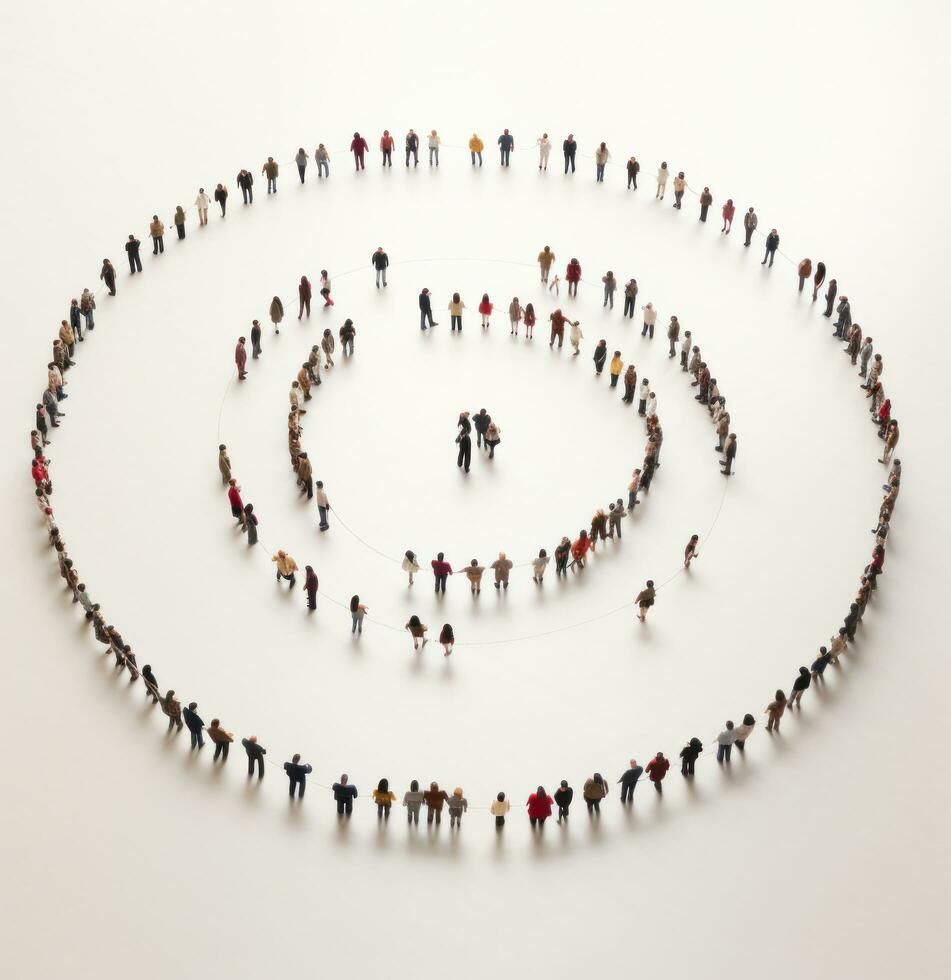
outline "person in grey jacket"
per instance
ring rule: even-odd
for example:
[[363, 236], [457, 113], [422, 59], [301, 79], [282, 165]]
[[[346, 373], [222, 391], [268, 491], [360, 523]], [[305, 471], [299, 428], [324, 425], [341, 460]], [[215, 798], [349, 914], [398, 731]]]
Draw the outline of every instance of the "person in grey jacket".
[[748, 247], [751, 243], [752, 236], [758, 225], [758, 218], [752, 206], [744, 216], [743, 222], [745, 231], [745, 237], [744, 246]]
[[764, 258], [761, 263], [765, 265], [768, 262], [769, 267], [772, 267], [777, 250], [780, 242], [780, 238], [777, 231], [774, 227], [767, 236], [765, 246]]
[[407, 815], [408, 823], [418, 825], [420, 811], [424, 798], [424, 793], [420, 791], [418, 781], [414, 779], [411, 783], [408, 791], [404, 793], [403, 802], [403, 806], [407, 808]]
[[844, 339], [848, 333], [852, 325], [852, 321], [850, 304], [847, 295], [842, 295], [837, 305], [836, 310], [838, 317], [835, 324], [835, 329], [834, 336]]

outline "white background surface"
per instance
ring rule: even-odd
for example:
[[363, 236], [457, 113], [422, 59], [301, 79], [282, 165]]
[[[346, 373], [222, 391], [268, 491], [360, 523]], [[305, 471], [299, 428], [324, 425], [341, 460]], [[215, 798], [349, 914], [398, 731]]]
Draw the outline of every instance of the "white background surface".
[[[18, 977], [260, 973], [283, 965], [477, 975], [537, 968], [558, 977], [602, 969], [723, 977], [755, 969], [826, 976], [944, 975], [948, 861], [942, 728], [948, 670], [941, 651], [946, 616], [936, 589], [946, 525], [936, 403], [943, 370], [936, 284], [947, 254], [938, 213], [947, 207], [927, 181], [947, 156], [936, 105], [948, 79], [938, 42], [947, 13], [933, 3], [907, 5], [899, 21], [861, 5], [647, 9], [605, 3], [589, 13], [566, 5], [365, 5], [355, 11], [234, 4], [200, 11], [177, 2], [155, 10], [39, 4], [5, 17], [2, 64], [8, 149], [3, 163], [6, 326], [4, 457], [9, 463], [4, 702], [9, 742], [4, 816], [4, 955]], [[550, 825], [539, 841], [515, 815], [499, 840], [485, 811], [472, 810], [457, 837], [407, 833], [399, 813], [381, 833], [366, 802], [340, 831], [325, 792], [312, 784], [303, 807], [289, 812], [280, 773], [246, 789], [241, 746], [223, 772], [162, 738], [163, 720], [101, 658], [60, 587], [29, 496], [27, 437], [51, 338], [71, 296], [94, 282], [102, 254], [114, 257], [121, 281], [69, 380], [68, 418], [51, 445], [57, 517], [90, 591], [161, 680], [240, 736], [256, 731], [276, 762], [299, 749], [326, 783], [347, 769], [365, 794], [380, 775], [463, 786], [472, 804], [569, 778], [577, 789], [594, 768], [616, 780], [629, 755], [675, 754], [692, 734], [710, 742], [724, 719], [760, 710], [839, 624], [869, 551], [883, 468], [855, 375], [783, 261], [766, 275], [738, 229], [724, 241], [715, 215], [727, 195], [781, 231], [784, 252], [824, 260], [884, 356], [906, 471], [885, 573], [856, 650], [771, 742], [760, 728], [729, 775], [704, 758], [692, 789], [672, 770], [662, 804], [642, 784], [631, 812], [609, 798], [597, 826], [577, 807], [568, 832]], [[451, 620], [461, 641], [498, 640], [560, 628], [618, 607], [649, 577], [668, 577], [690, 532], [706, 533], [722, 499], [710, 426], [656, 340], [602, 311], [594, 286], [571, 305], [586, 334], [581, 358], [509, 339], [504, 309], [511, 294], [551, 311], [530, 264], [544, 242], [595, 280], [609, 267], [693, 331], [730, 401], [741, 453], [714, 535], [693, 570], [663, 590], [646, 628], [624, 613], [542, 639], [412, 655], [409, 640], [371, 624], [353, 646], [346, 616], [323, 599], [316, 618], [273, 583], [266, 555], [234, 540], [215, 465], [216, 428], [235, 338], [301, 275], [358, 268], [382, 242], [395, 263], [384, 295], [365, 270], [335, 280], [336, 309], [300, 328], [292, 317], [221, 411], [221, 431], [266, 543], [314, 564], [331, 596], [360, 593], [375, 618], [398, 626], [415, 610], [434, 630]], [[364, 549], [338, 525], [319, 538], [285, 466], [286, 385], [325, 321], [335, 330], [347, 315], [358, 324], [356, 359], [333, 370], [305, 420], [304, 440], [347, 523], [382, 550], [487, 560], [501, 547], [519, 559], [572, 534], [622, 489], [645, 440], [640, 422], [592, 376], [590, 353], [601, 335], [654, 382], [666, 436], [662, 466], [647, 503], [580, 580], [536, 590], [523, 569], [505, 599], [484, 592], [476, 608], [458, 575], [439, 609], [424, 575], [409, 595], [398, 568]], [[357, 127], [374, 147], [384, 126], [400, 139], [409, 125], [461, 146], [474, 128], [489, 144], [482, 173], [447, 145], [439, 171], [379, 173], [376, 152], [358, 180], [339, 151], [327, 187], [283, 169], [279, 195], [242, 212], [233, 174], [322, 141], [342, 152]], [[231, 187], [229, 218], [189, 232], [132, 282], [124, 274], [123, 242], [218, 181]], [[457, 411], [485, 404], [504, 428], [497, 460], [459, 479], [451, 440]], [[604, 138], [619, 165], [633, 151], [644, 169], [636, 197], [617, 166], [598, 187], [588, 158], [565, 180], [557, 147], [570, 129], [586, 155]], [[682, 214], [654, 203], [649, 174], [663, 158], [717, 200], [706, 228], [689, 194]], [[415, 301], [422, 284], [433, 289], [437, 319], [456, 288], [469, 306], [463, 337], [418, 334]], [[550, 173], [539, 177], [531, 144], [544, 128], [557, 144]], [[504, 125], [516, 135], [513, 167], [501, 173], [491, 146]], [[486, 289], [500, 305], [488, 337], [480, 335], [475, 307]]]

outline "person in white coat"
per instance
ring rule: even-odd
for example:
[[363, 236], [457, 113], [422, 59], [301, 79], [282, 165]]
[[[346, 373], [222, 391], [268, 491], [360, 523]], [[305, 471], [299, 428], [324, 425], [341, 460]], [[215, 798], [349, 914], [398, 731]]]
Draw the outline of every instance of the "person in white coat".
[[439, 148], [441, 144], [441, 140], [436, 130], [432, 130], [428, 137], [429, 159], [430, 166], [433, 166], [435, 160], [435, 166], [439, 167]]
[[657, 311], [649, 301], [642, 309], [643, 315], [643, 321], [642, 336], [649, 335], [650, 340], [653, 338], [657, 315]]
[[643, 378], [640, 384], [638, 395], [639, 403], [638, 414], [642, 416], [646, 416], [646, 407], [650, 392], [649, 379]]
[[550, 557], [545, 549], [541, 549], [537, 557], [532, 561], [533, 573], [533, 581], [538, 584], [542, 584], [545, 571], [550, 561]]
[[204, 188], [200, 188], [197, 196], [195, 202], [198, 212], [201, 226], [208, 224], [208, 210], [210, 203], [209, 195], [205, 192]]
[[666, 161], [662, 163], [657, 173], [657, 189], [655, 199], [663, 200], [669, 175], [669, 172]]
[[544, 133], [537, 141], [539, 148], [539, 170], [547, 170], [548, 161], [552, 145], [547, 133]]
[[650, 390], [646, 404], [646, 416], [656, 415], [657, 403], [657, 399], [654, 392]]
[[584, 335], [581, 330], [579, 321], [573, 321], [571, 325], [569, 337], [571, 345], [574, 349], [574, 356], [578, 356], [580, 353], [580, 342]]
[[303, 406], [303, 397], [299, 381], [294, 380], [289, 391], [289, 401], [291, 406], [299, 415], [306, 414], [306, 410]]
[[408, 583], [410, 587], [414, 584], [414, 575], [420, 571], [420, 566], [414, 552], [408, 549], [405, 553], [401, 568], [408, 574]]

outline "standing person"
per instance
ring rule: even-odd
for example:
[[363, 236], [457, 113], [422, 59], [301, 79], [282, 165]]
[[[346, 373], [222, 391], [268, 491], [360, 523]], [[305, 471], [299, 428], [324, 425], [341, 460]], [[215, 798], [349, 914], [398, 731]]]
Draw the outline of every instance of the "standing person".
[[456, 636], [452, 629], [452, 623], [443, 623], [443, 627], [439, 632], [439, 641], [442, 645], [444, 657], [448, 657], [452, 652], [452, 648], [456, 641]]
[[441, 823], [441, 815], [444, 803], [447, 803], [449, 798], [447, 793], [439, 788], [438, 782], [431, 782], [429, 790], [424, 794], [424, 798], [427, 808], [427, 824], [431, 824], [435, 821], [437, 825]]
[[329, 178], [329, 162], [330, 154], [323, 143], [319, 143], [318, 147], [316, 148], [314, 157], [318, 170], [317, 174], [318, 178], [325, 177]]
[[648, 397], [650, 396], [650, 388], [649, 379], [645, 377], [641, 381], [640, 388], [638, 394], [638, 414], [643, 417], [647, 414], [646, 409]]
[[833, 278], [829, 280], [828, 288], [825, 295], [826, 307], [823, 316], [827, 318], [831, 318], [834, 304], [837, 294], [837, 280]]
[[352, 319], [347, 318], [344, 322], [339, 331], [343, 355], [352, 357], [354, 349], [354, 339], [356, 331]]
[[656, 179], [657, 186], [655, 199], [663, 200], [664, 198], [669, 172], [666, 161], [664, 161], [657, 172]]
[[423, 288], [418, 298], [418, 304], [420, 312], [420, 329], [423, 330], [427, 329], [427, 325], [433, 327], [438, 324], [433, 319], [432, 313], [431, 296], [430, 292], [428, 288]]
[[573, 356], [578, 356], [580, 353], [580, 342], [584, 336], [580, 328], [580, 322], [576, 320], [571, 322], [571, 326], [569, 336], [570, 342], [574, 350]]
[[303, 799], [306, 787], [306, 776], [313, 771], [311, 764], [302, 764], [300, 753], [294, 753], [291, 762], [284, 762], [284, 769], [289, 779], [289, 796], [293, 800], [296, 790], [298, 799]]
[[708, 187], [704, 187], [703, 191], [700, 196], [700, 221], [706, 223], [708, 211], [713, 202], [713, 196]]
[[563, 779], [554, 794], [554, 803], [558, 806], [557, 822], [560, 823], [564, 820], [568, 819], [570, 807], [573, 797], [573, 790], [569, 785], [567, 781]]
[[377, 787], [373, 792], [373, 801], [377, 806], [377, 813], [378, 819], [384, 819], [388, 820], [392, 804], [396, 800], [396, 796], [389, 788], [388, 778], [382, 778], [379, 782]]
[[637, 783], [644, 771], [642, 767], [638, 765], [636, 759], [631, 758], [629, 763], [629, 767], [622, 775], [618, 782], [621, 786], [620, 797], [621, 803], [633, 802], [633, 794]]
[[204, 746], [203, 731], [205, 726], [203, 721], [197, 713], [197, 702], [192, 701], [184, 710], [182, 714], [185, 725], [188, 729], [190, 734], [191, 749], [200, 749]]
[[217, 761], [220, 756], [222, 763], [227, 762], [230, 744], [234, 741], [234, 737], [232, 733], [225, 731], [221, 725], [220, 720], [216, 718], [212, 720], [207, 730], [210, 739], [215, 745], [215, 751], [213, 761]]
[[408, 169], [411, 154], [414, 160], [414, 167], [418, 166], [418, 156], [419, 140], [418, 135], [410, 128], [405, 138], [405, 152], [406, 166]]
[[555, 559], [556, 575], [567, 575], [568, 562], [571, 555], [571, 541], [567, 536], [563, 536], [558, 546], [556, 546], [554, 554]]
[[817, 299], [818, 292], [825, 281], [826, 275], [826, 267], [824, 263], [820, 261], [816, 264], [815, 273], [813, 279], [813, 287], [812, 300], [814, 303]]
[[436, 558], [430, 561], [434, 576], [434, 585], [436, 594], [440, 593], [445, 594], [448, 576], [453, 574], [453, 570], [451, 564], [445, 560], [444, 552], [439, 552]]
[[458, 446], [457, 461], [457, 467], [464, 469], [465, 474], [469, 474], [471, 463], [471, 437], [468, 430], [465, 429], [456, 436], [455, 442]]
[[[657, 313], [651, 302], [642, 307], [643, 317], [642, 336], [647, 336], [651, 339], [653, 339]], [[673, 319], [676, 320], [675, 316]]]
[[380, 138], [380, 148], [382, 155], [382, 163], [383, 167], [388, 167], [392, 168], [392, 153], [395, 143], [395, 141], [386, 128]]
[[547, 792], [543, 786], [538, 786], [537, 790], [529, 795], [527, 802], [527, 812], [532, 828], [543, 827], [544, 823], [552, 814], [553, 799]]
[[482, 447], [484, 443], [488, 427], [492, 420], [485, 408], [481, 408], [477, 414], [473, 418], [473, 425], [477, 434], [477, 447]]
[[624, 375], [624, 394], [622, 398], [623, 403], [632, 404], [635, 396], [635, 389], [637, 377], [635, 365], [630, 363], [627, 368]]
[[408, 824], [413, 824], [418, 825], [419, 821], [419, 813], [425, 798], [424, 793], [420, 791], [418, 781], [414, 779], [411, 782], [409, 790], [404, 795], [402, 805], [407, 808], [407, 816]]
[[722, 209], [723, 225], [720, 233], [729, 234], [735, 214], [735, 206], [732, 199], [728, 199]]
[[737, 439], [736, 434], [731, 432], [728, 437], [723, 451], [724, 455], [723, 466], [721, 473], [726, 476], [732, 475], [732, 469], [737, 450]]
[[745, 751], [745, 743], [752, 733], [755, 727], [755, 719], [752, 714], [748, 713], [744, 715], [743, 721], [740, 726], [736, 729], [736, 738], [734, 743], [736, 747], [741, 753]]
[[358, 595], [353, 595], [350, 601], [350, 610], [352, 621], [352, 628], [351, 632], [362, 635], [362, 625], [369, 608], [366, 604], [361, 603]]
[[489, 459], [494, 459], [496, 447], [500, 444], [500, 428], [494, 420], [489, 422], [486, 432], [485, 439], [485, 444], [489, 450]]
[[141, 243], [133, 234], [129, 234], [125, 247], [130, 265], [130, 274], [134, 275], [137, 271], [142, 272], [142, 266], [139, 252]]
[[234, 358], [238, 373], [238, 380], [241, 381], [245, 380], [247, 376], [246, 365], [247, 360], [246, 337], [240, 336], [235, 349]]
[[428, 641], [424, 634], [428, 631], [428, 626], [422, 624], [418, 616], [414, 614], [410, 616], [408, 621], [403, 628], [410, 633], [414, 643], [414, 650], [419, 650], [421, 644], [423, 647]]
[[305, 183], [305, 174], [309, 157], [309, 155], [303, 147], [300, 146], [295, 156], [295, 161], [298, 171], [301, 185]]
[[595, 372], [597, 376], [601, 375], [607, 359], [607, 349], [606, 340], [600, 339], [597, 344], [593, 355], [593, 359], [595, 367]]
[[250, 335], [252, 350], [252, 359], [257, 359], [262, 351], [261, 344], [261, 328], [258, 320], [253, 320]]
[[544, 285], [548, 283], [550, 270], [552, 265], [555, 260], [555, 255], [549, 246], [545, 245], [543, 249], [538, 255], [537, 260], [540, 267], [541, 275], [541, 281]]
[[627, 162], [626, 168], [627, 170], [627, 189], [637, 189], [637, 176], [640, 169], [640, 165], [635, 156], [632, 155]]
[[604, 290], [604, 296], [603, 307], [608, 307], [609, 303], [612, 310], [614, 305], [614, 295], [618, 285], [617, 280], [613, 273], [610, 269], [602, 278]]
[[481, 583], [485, 569], [485, 567], [480, 565], [477, 559], [473, 558], [470, 563], [465, 569], [465, 574], [470, 584], [470, 590], [473, 595], [479, 595], [481, 592]]
[[323, 480], [318, 480], [315, 485], [316, 489], [315, 494], [318, 510], [319, 520], [318, 529], [323, 532], [329, 529], [329, 515], [330, 505], [328, 496], [325, 490]]
[[614, 539], [616, 535], [619, 541], [622, 537], [621, 522], [627, 515], [622, 499], [618, 498], [615, 503], [609, 504], [608, 519], [609, 528], [608, 537]]
[[110, 296], [116, 296], [116, 273], [114, 265], [108, 258], [104, 257], [99, 279], [105, 284]]
[[703, 752], [703, 745], [699, 738], [693, 737], [679, 754], [682, 761], [681, 772], [684, 777], [695, 776], [695, 766], [697, 760]]
[[310, 306], [312, 297], [312, 287], [307, 276], [302, 276], [298, 287], [299, 299], [299, 313], [298, 317], [299, 321], [303, 317], [305, 310], [309, 318], [311, 310]]
[[254, 513], [253, 504], [249, 502], [243, 507], [244, 518], [243, 525], [247, 535], [249, 546], [255, 546], [258, 542], [257, 527], [259, 523], [257, 516]]
[[675, 202], [673, 206], [676, 209], [681, 209], [682, 205], [682, 200], [687, 184], [685, 178], [684, 172], [680, 171], [674, 179], [673, 184], [675, 196]]
[[350, 145], [350, 149], [354, 156], [355, 164], [355, 171], [365, 170], [365, 165], [364, 154], [368, 151], [369, 147], [366, 140], [357, 132], [355, 132]]
[[278, 550], [276, 554], [272, 557], [272, 562], [276, 563], [276, 580], [279, 584], [282, 578], [289, 582], [289, 588], [293, 588], [296, 582], [296, 573], [298, 566], [292, 557], [283, 550]]
[[669, 358], [674, 358], [676, 355], [676, 346], [680, 333], [680, 325], [677, 316], [673, 314], [667, 331], [667, 335], [669, 342]]
[[698, 534], [692, 534], [684, 550], [684, 568], [689, 568], [693, 559], [699, 557], [699, 553], [697, 549], [699, 540]]
[[583, 795], [589, 814], [594, 813], [600, 814], [600, 801], [606, 797], [608, 792], [607, 785], [603, 777], [600, 773], [596, 772], [583, 783]]
[[760, 264], [766, 265], [768, 260], [769, 267], [772, 267], [776, 252], [778, 248], [780, 240], [777, 230], [772, 228], [766, 239], [764, 258]]
[[732, 720], [726, 721], [724, 730], [720, 732], [717, 738], [717, 762], [721, 764], [730, 762], [732, 749], [737, 737], [737, 733]]
[[689, 369], [688, 358], [692, 348], [692, 338], [691, 331], [687, 330], [684, 334], [681, 344], [680, 361], [681, 370], [686, 373]]
[[381, 283], [386, 288], [386, 271], [389, 264], [388, 255], [380, 245], [371, 257], [371, 262], [375, 271], [376, 281], [376, 287], [380, 288]]
[[490, 566], [495, 573], [495, 586], [496, 590], [502, 589], [507, 590], [509, 586], [509, 579], [511, 570], [514, 566], [513, 562], [507, 558], [505, 552], [500, 552], [497, 559]]
[[468, 147], [470, 152], [471, 162], [475, 167], [477, 156], [479, 168], [483, 165], [482, 151], [484, 150], [484, 141], [474, 132], [468, 142]]
[[834, 335], [842, 339], [846, 339], [852, 326], [851, 308], [849, 300], [847, 296], [843, 294], [839, 300], [836, 308], [837, 316]]
[[284, 316], [284, 306], [279, 296], [273, 296], [269, 310], [269, 315], [274, 327], [275, 334], [279, 334], [279, 325], [282, 321]]
[[513, 299], [509, 306], [510, 332], [511, 335], [518, 336], [518, 328], [524, 314], [524, 310], [521, 306], [517, 297], [513, 297]]
[[804, 693], [809, 687], [811, 683], [811, 675], [809, 669], [804, 666], [800, 666], [798, 674], [794, 681], [792, 689], [792, 694], [787, 705], [790, 709], [801, 705], [801, 700]]
[[178, 240], [184, 240], [186, 236], [185, 231], [186, 214], [182, 206], [180, 204], [176, 209], [173, 219], [177, 234]]
[[237, 525], [243, 527], [244, 521], [244, 505], [240, 493], [241, 489], [234, 477], [228, 479], [228, 497], [232, 515], [237, 520]]
[[439, 148], [441, 144], [441, 139], [436, 130], [432, 129], [428, 137], [429, 161], [430, 168], [435, 165], [438, 169], [439, 163]]
[[402, 570], [408, 574], [408, 585], [411, 586], [414, 584], [414, 575], [420, 572], [420, 567], [415, 553], [411, 550], [406, 550], [401, 564]]
[[638, 287], [636, 279], [632, 278], [626, 283], [624, 290], [624, 301], [623, 316], [632, 319], [635, 314], [635, 305], [638, 292]]
[[253, 175], [247, 169], [241, 169], [236, 177], [236, 182], [242, 194], [243, 205], [253, 204]]
[[320, 271], [320, 278], [319, 282], [320, 286], [319, 293], [324, 300], [325, 307], [329, 307], [335, 305], [334, 300], [330, 297], [331, 287], [331, 283], [328, 272], [325, 268]]
[[500, 149], [501, 162], [501, 166], [508, 167], [510, 162], [510, 155], [514, 148], [514, 138], [510, 133], [509, 129], [506, 128], [498, 138], [497, 143]]
[[547, 171], [547, 167], [549, 159], [552, 144], [547, 133], [543, 133], [541, 137], [536, 141], [539, 148], [539, 162], [538, 169]]
[[642, 623], [646, 621], [647, 610], [652, 607], [655, 601], [656, 593], [653, 580], [647, 580], [645, 587], [637, 595], [634, 600], [638, 607], [638, 618]]
[[461, 821], [462, 815], [468, 808], [468, 803], [460, 787], [456, 787], [447, 802], [447, 806], [450, 818], [450, 828], [461, 826]]
[[825, 670], [833, 659], [825, 646], [821, 646], [819, 650], [819, 654], [810, 667], [812, 681], [822, 680]]
[[801, 293], [807, 280], [812, 274], [812, 260], [808, 257], [801, 260], [798, 266], [798, 281], [799, 279], [798, 291]]
[[581, 280], [582, 270], [580, 263], [576, 258], [572, 258], [567, 265], [565, 278], [568, 284], [568, 296], [577, 296], [577, 290], [578, 284]]
[[646, 767], [646, 771], [657, 792], [662, 794], [662, 783], [670, 766], [669, 760], [665, 758], [662, 752], [658, 752], [656, 756], [650, 761]]
[[526, 339], [530, 340], [533, 339], [533, 331], [536, 320], [536, 314], [532, 303], [528, 303], [525, 308], [523, 318], [526, 331]]
[[506, 815], [510, 812], [510, 803], [505, 797], [505, 793], [500, 791], [495, 799], [490, 806], [490, 812], [495, 818], [495, 824], [496, 830], [500, 830], [504, 827]]
[[157, 215], [153, 215], [152, 221], [149, 226], [150, 235], [153, 245], [153, 256], [164, 252], [164, 223], [159, 219]]
[[159, 699], [159, 703], [162, 711], [169, 719], [168, 723], [167, 732], [171, 732], [174, 726], [179, 733], [182, 729], [183, 725], [181, 704], [175, 697], [175, 690], [169, 689], [164, 696]]
[[303, 589], [307, 595], [306, 603], [309, 610], [316, 610], [317, 595], [319, 588], [319, 579], [312, 567], [308, 564], [305, 568], [305, 573]]
[[750, 207], [744, 216], [744, 221], [745, 237], [744, 246], [748, 247], [751, 243], [752, 236], [758, 225], [758, 217], [755, 212], [753, 207]]
[[348, 774], [342, 774], [339, 780], [332, 785], [332, 790], [336, 806], [337, 817], [349, 819], [352, 815], [353, 801], [358, 795], [357, 787], [349, 782]]
[[550, 561], [550, 557], [545, 549], [540, 549], [538, 556], [532, 561], [533, 573], [533, 581], [539, 585], [543, 583], [544, 575], [547, 567]]
[[262, 168], [262, 175], [265, 175], [267, 179], [267, 194], [277, 193], [277, 180], [279, 173], [279, 165], [274, 161], [273, 157], [268, 157]]
[[[81, 309], [78, 300], [74, 298], [70, 301], [69, 318], [69, 324], [76, 338], [83, 339], [83, 326]], [[62, 368], [66, 369], [69, 365], [64, 363]], [[54, 351], [55, 349], [55, 340], [54, 342]], [[63, 339], [61, 335], [60, 340]]]
[[787, 700], [785, 694], [780, 688], [776, 690], [774, 700], [766, 707], [765, 712], [768, 716], [766, 728], [766, 732], [779, 731], [781, 719], [787, 706]]
[[258, 743], [257, 735], [251, 735], [250, 737], [242, 739], [242, 745], [246, 751], [248, 762], [248, 777], [251, 778], [254, 774], [255, 766], [257, 767], [259, 780], [263, 780], [264, 776], [264, 757], [266, 753], [266, 749]]
[[484, 329], [489, 327], [493, 306], [488, 294], [484, 293], [479, 305], [478, 310], [481, 316], [481, 324]]
[[201, 226], [207, 225], [208, 221], [208, 210], [211, 202], [209, 197], [204, 188], [200, 186], [198, 194], [194, 203], [198, 211]]
[[605, 142], [601, 142], [595, 152], [596, 170], [596, 182], [603, 182], [605, 168], [606, 164], [610, 158], [610, 153], [607, 148]]
[[611, 388], [616, 388], [623, 367], [623, 363], [620, 350], [615, 350], [609, 367], [610, 381]]
[[572, 173], [575, 173], [575, 161], [577, 146], [573, 134], [569, 133], [567, 138], [563, 142], [564, 168], [564, 173], [567, 174], [569, 170], [569, 164]]
[[887, 464], [892, 457], [895, 449], [899, 440], [900, 435], [898, 421], [893, 418], [888, 422], [885, 430], [883, 456], [879, 458], [879, 462]]
[[320, 345], [325, 357], [325, 368], [328, 369], [334, 365], [333, 353], [335, 349], [335, 340], [330, 328], [325, 328], [322, 336]]
[[219, 204], [222, 218], [226, 218], [226, 212], [228, 193], [227, 187], [220, 183], [217, 185], [213, 195], [215, 202]]

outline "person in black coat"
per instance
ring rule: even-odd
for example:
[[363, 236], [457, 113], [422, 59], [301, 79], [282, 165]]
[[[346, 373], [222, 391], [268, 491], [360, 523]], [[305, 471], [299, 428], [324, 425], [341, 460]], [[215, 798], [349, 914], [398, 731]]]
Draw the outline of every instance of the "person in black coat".
[[129, 261], [131, 274], [142, 271], [142, 266], [139, 254], [141, 242], [131, 233], [125, 246]]
[[358, 795], [356, 786], [349, 783], [349, 778], [347, 774], [342, 774], [339, 782], [333, 784], [332, 789], [337, 809], [338, 816], [346, 816], [348, 819], [352, 813], [353, 801]]
[[248, 776], [253, 777], [255, 765], [258, 767], [258, 779], [264, 779], [264, 756], [267, 750], [257, 743], [257, 736], [253, 735], [248, 738], [242, 739], [242, 744], [246, 751], [248, 759]]
[[[464, 469], [465, 473], [469, 473], [471, 462], [471, 437], [467, 428], [463, 428], [455, 440], [459, 448], [457, 456], [457, 466]], [[468, 420], [466, 420], [467, 425], [468, 427]]]
[[420, 328], [424, 330], [427, 328], [427, 320], [430, 328], [439, 324], [433, 320], [431, 304], [431, 298], [430, 291], [425, 287], [421, 292], [418, 299], [420, 312]]
[[298, 798], [302, 798], [304, 794], [306, 786], [306, 776], [312, 772], [312, 766], [309, 764], [302, 764], [300, 754], [294, 754], [291, 761], [284, 763], [284, 769], [289, 779], [289, 794], [292, 799], [297, 788]]
[[772, 267], [776, 252], [778, 249], [780, 239], [777, 231], [774, 227], [767, 236], [765, 246], [764, 258], [761, 264], [767, 264], [767, 259], [770, 268]]
[[248, 170], [241, 170], [237, 176], [236, 181], [242, 192], [243, 200], [245, 204], [253, 203], [253, 176]]
[[811, 674], [808, 668], [802, 665], [792, 687], [792, 694], [789, 700], [788, 707], [800, 706], [802, 696], [809, 687], [811, 683]]
[[409, 168], [410, 156], [412, 155], [414, 162], [414, 167], [418, 165], [418, 157], [419, 139], [417, 134], [411, 129], [406, 136], [405, 141], [405, 145], [406, 167]]
[[605, 339], [600, 339], [596, 348], [593, 357], [596, 374], [601, 375], [606, 361], [607, 353], [607, 347]]
[[563, 819], [567, 819], [569, 815], [569, 810], [573, 797], [573, 790], [568, 784], [567, 780], [562, 780], [559, 787], [552, 796], [558, 808], [558, 814], [557, 821], [560, 823]]
[[387, 284], [386, 279], [386, 270], [389, 264], [388, 255], [380, 245], [371, 257], [371, 263], [375, 271], [376, 283], [376, 287], [380, 289], [381, 281], [384, 288]]
[[694, 737], [689, 742], [680, 752], [680, 757], [682, 760], [681, 772], [685, 777], [694, 775], [695, 771], [695, 764], [703, 750], [703, 746], [701, 742], [698, 738]]
[[637, 764], [636, 759], [630, 759], [630, 768], [626, 770], [618, 781], [621, 786], [621, 802], [625, 804], [628, 800], [633, 801], [633, 793], [636, 786], [637, 782], [643, 773], [643, 768]]
[[565, 163], [565, 173], [567, 174], [570, 166], [572, 174], [575, 172], [575, 157], [577, 148], [577, 144], [572, 134], [569, 134], [567, 138], [563, 141], [563, 151]]
[[491, 417], [483, 407], [474, 417], [472, 421], [477, 435], [477, 448], [483, 446], [487, 429], [491, 421]]
[[77, 340], [83, 340], [82, 320], [80, 307], [78, 300], [73, 299], [70, 306], [69, 317], [70, 326]]
[[183, 720], [191, 735], [191, 749], [201, 749], [204, 744], [203, 736], [204, 722], [197, 713], [197, 702], [191, 702], [183, 711]]
[[850, 611], [844, 619], [844, 626], [849, 641], [854, 642], [857, 625], [860, 618], [860, 613], [858, 604], [853, 602], [850, 606]]

